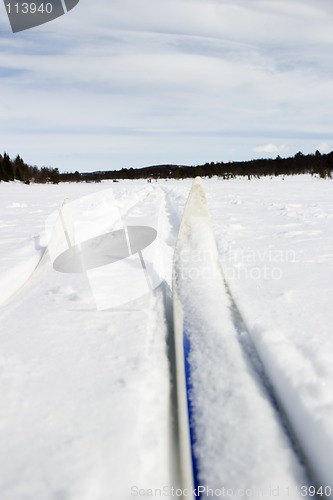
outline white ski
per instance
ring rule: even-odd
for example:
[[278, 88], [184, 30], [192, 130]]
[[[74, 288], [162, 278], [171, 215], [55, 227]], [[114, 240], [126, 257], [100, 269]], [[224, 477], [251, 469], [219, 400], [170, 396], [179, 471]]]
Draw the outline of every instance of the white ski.
[[[197, 466], [196, 460], [192, 450], [195, 438], [195, 429], [192, 425], [192, 406], [189, 397], [191, 381], [190, 366], [188, 360], [190, 345], [190, 341], [187, 333], [186, 318], [188, 311], [184, 311], [183, 305], [186, 300], [186, 288], [191, 293], [201, 292], [196, 287], [204, 285], [205, 281], [201, 275], [206, 269], [209, 274], [208, 279], [215, 280], [221, 284], [223, 278], [205, 195], [202, 181], [199, 177], [194, 180], [184, 211], [179, 231], [174, 255], [173, 270], [173, 305], [175, 344], [177, 372], [178, 424], [179, 430], [179, 442], [181, 466], [181, 477], [183, 489], [186, 493], [186, 498], [194, 498], [187, 493], [198, 489]], [[186, 287], [181, 286], [186, 281]]]

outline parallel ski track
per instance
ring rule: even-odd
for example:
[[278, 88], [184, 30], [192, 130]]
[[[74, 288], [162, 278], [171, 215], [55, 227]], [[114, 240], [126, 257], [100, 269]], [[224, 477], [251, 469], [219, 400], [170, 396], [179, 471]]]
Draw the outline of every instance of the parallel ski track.
[[[235, 300], [233, 296], [229, 285], [224, 277], [224, 282], [231, 304], [231, 311], [233, 323], [238, 336], [238, 340], [254, 372], [257, 376], [267, 396], [288, 439], [291, 446], [295, 452], [306, 473], [311, 484], [315, 484], [319, 488], [320, 482], [313, 471], [302, 445], [301, 441], [297, 435], [289, 418], [288, 413], [283, 403], [279, 397], [276, 389], [266, 370], [264, 361], [259, 354], [251, 337], [250, 332]], [[312, 498], [319, 498], [315, 496]]]
[[[227, 282], [220, 262], [221, 269], [225, 287], [230, 300], [232, 320], [236, 331], [238, 335], [238, 340], [247, 359], [254, 373], [266, 394], [268, 399], [276, 414], [279, 422], [285, 433], [291, 445], [304, 469], [309, 480], [309, 484], [320, 486], [320, 482], [313, 471], [305, 452], [301, 441], [294, 429], [292, 424], [288, 416], [288, 412], [280, 398], [276, 389], [266, 370], [264, 360], [260, 356], [253, 341], [245, 320]], [[186, 417], [180, 414], [185, 408], [179, 408], [179, 401], [178, 404], [178, 420], [183, 427], [185, 419], [187, 419], [188, 425], [188, 432], [190, 439], [194, 433], [195, 436], [195, 429], [191, 429], [189, 422], [191, 415], [191, 405], [188, 399], [188, 414]], [[183, 367], [177, 367], [174, 371], [179, 377], [182, 369], [184, 373], [186, 391], [190, 390], [188, 383], [189, 378], [188, 373], [190, 369], [186, 364], [186, 339], [184, 339], [184, 354], [185, 358]], [[193, 473], [192, 477], [193, 487], [197, 485], [197, 465], [192, 448], [192, 469]], [[167, 192], [167, 198], [170, 208], [175, 216], [179, 211], [176, 207], [172, 207], [172, 196]], [[180, 465], [187, 471], [190, 464], [183, 463], [185, 455], [180, 449]], [[179, 381], [177, 381], [177, 386], [179, 386]], [[192, 447], [192, 439], [190, 440]], [[319, 498], [315, 495], [314, 498]]]
[[[312, 479], [312, 483], [319, 484], [312, 471], [303, 449], [302, 444], [293, 429], [293, 427], [288, 417], [288, 413], [278, 396], [276, 390], [265, 369], [265, 365], [258, 353], [248, 328], [237, 303], [233, 296], [228, 283], [224, 277], [224, 283], [231, 302], [231, 309], [234, 326], [238, 334], [238, 340], [250, 363], [262, 384], [271, 403], [288, 437], [292, 447], [296, 452], [310, 479]], [[182, 420], [182, 427], [187, 420], [187, 429], [184, 431], [190, 436], [191, 433], [188, 414], [184, 415], [184, 411], [187, 411], [186, 407], [180, 408], [177, 400], [176, 389], [179, 385], [179, 380], [177, 380], [186, 366], [179, 367], [175, 353], [175, 341], [170, 310], [170, 297], [168, 297], [166, 305], [167, 322], [169, 327], [169, 360], [171, 376], [174, 382], [174, 387], [172, 397], [172, 412], [176, 433]], [[19, 294], [26, 289], [33, 280], [38, 271], [47, 257], [48, 253], [46, 248], [34, 270], [28, 278], [1, 306], [9, 303]], [[166, 199], [166, 203], [171, 211], [173, 216], [177, 219], [177, 223], [180, 223], [180, 217], [179, 206], [176, 205], [169, 191], [161, 189]], [[180, 441], [176, 450], [174, 459], [179, 465], [179, 469], [188, 470], [190, 463], [184, 463], [184, 455]], [[127, 207], [121, 216], [123, 217], [138, 204], [142, 203], [141, 199]], [[184, 371], [184, 379], [182, 383], [186, 385], [186, 374]], [[193, 488], [195, 484], [195, 478], [193, 478]], [[188, 494], [185, 498], [192, 498]], [[169, 293], [165, 290], [164, 295]], [[194, 467], [192, 461], [190, 466]], [[191, 460], [193, 460], [193, 450]], [[149, 190], [146, 195], [149, 196]], [[176, 232], [177, 229], [173, 223]]]

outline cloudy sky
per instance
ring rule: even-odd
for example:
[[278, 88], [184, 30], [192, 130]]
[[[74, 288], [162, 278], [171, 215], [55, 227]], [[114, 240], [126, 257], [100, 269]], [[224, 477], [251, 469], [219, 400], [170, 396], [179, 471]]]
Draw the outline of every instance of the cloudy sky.
[[327, 0], [81, 0], [75, 8], [65, 15], [45, 25], [19, 33], [12, 34], [3, 2], [0, 6], [0, 152], [7, 151], [10, 156], [21, 155], [27, 163], [57, 167], [61, 171], [114, 169], [164, 163], [189, 164], [194, 165], [208, 161], [224, 161], [293, 155], [299, 151], [309, 153], [318, 149], [323, 153], [333, 150], [333, 1]]

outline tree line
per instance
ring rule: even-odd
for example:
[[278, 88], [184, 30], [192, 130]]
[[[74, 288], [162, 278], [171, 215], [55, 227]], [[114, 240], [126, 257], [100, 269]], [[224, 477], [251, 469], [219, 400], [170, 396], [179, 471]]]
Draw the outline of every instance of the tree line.
[[6, 152], [2, 155], [0, 153], [0, 181], [4, 181], [7, 182], [17, 180], [30, 185], [30, 182], [43, 183], [49, 182], [56, 183], [60, 182], [60, 175], [58, 169], [47, 167], [38, 168], [37, 166], [31, 166], [24, 162], [22, 158], [18, 155], [12, 160]]
[[65, 173], [60, 175], [61, 181], [93, 181], [98, 182], [102, 180], [137, 179], [147, 178], [154, 179], [178, 179], [193, 178], [197, 176], [206, 177], [218, 176], [227, 179], [245, 175], [248, 179], [255, 178], [259, 178], [265, 176], [283, 176], [303, 174], [319, 175], [322, 178], [328, 178], [332, 177], [333, 167], [333, 152], [326, 154], [321, 154], [318, 150], [315, 153], [306, 155], [301, 152], [290, 158], [282, 158], [278, 156], [274, 159], [259, 159], [247, 161], [233, 162], [211, 162], [196, 166], [174, 165], [161, 165], [139, 168], [124, 168], [117, 170], [102, 171], [87, 173]]
[[206, 177], [218, 176], [227, 179], [245, 175], [248, 179], [266, 176], [282, 176], [305, 174], [317, 175], [323, 178], [331, 178], [333, 170], [333, 152], [324, 155], [317, 151], [315, 153], [306, 155], [299, 151], [294, 157], [284, 158], [278, 156], [274, 159], [257, 159], [248, 161], [232, 162], [212, 162], [194, 166], [178, 165], [161, 165], [139, 168], [123, 168], [119, 170], [110, 170], [81, 173], [77, 171], [61, 173], [55, 168], [30, 166], [25, 163], [19, 155], [13, 160], [6, 153], [0, 156], [0, 181], [10, 181], [17, 180], [29, 184], [30, 182], [41, 183], [76, 182], [99, 182], [103, 180], [138, 179], [176, 179], [193, 178], [197, 176]]

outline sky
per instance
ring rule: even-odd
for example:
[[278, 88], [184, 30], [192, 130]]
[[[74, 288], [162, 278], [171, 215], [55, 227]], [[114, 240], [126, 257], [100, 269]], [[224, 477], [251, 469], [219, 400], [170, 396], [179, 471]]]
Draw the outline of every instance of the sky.
[[6, 152], [13, 158], [19, 153], [28, 164], [57, 168], [61, 171], [88, 171], [116, 169], [168, 163], [194, 165], [215, 161], [249, 160], [255, 158], [292, 156], [298, 152], [312, 153], [318, 150], [325, 154], [333, 149], [333, 0], [80, 0], [77, 6], [65, 15], [39, 27], [13, 34], [2, 1], [0, 7], [0, 153]]

